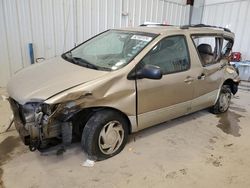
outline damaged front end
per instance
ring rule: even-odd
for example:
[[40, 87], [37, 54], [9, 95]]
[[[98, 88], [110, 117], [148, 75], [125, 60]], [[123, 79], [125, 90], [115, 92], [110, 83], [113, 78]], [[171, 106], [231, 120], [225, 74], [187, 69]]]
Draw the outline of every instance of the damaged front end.
[[58, 105], [49, 105], [44, 103], [38, 102], [32, 102], [22, 105], [10, 97], [9, 100], [14, 116], [14, 120], [15, 126], [21, 138], [25, 145], [28, 145], [30, 150], [33, 151], [37, 150], [42, 150], [50, 146], [56, 145], [61, 142], [65, 144], [71, 143], [72, 137], [72, 127], [71, 122], [68, 122], [69, 116], [62, 114], [58, 116]]

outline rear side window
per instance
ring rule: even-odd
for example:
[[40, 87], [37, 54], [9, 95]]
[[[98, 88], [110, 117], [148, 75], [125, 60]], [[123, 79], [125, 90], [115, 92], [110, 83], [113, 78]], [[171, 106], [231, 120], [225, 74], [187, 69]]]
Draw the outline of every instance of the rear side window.
[[222, 53], [222, 57], [227, 58], [229, 58], [230, 54], [232, 50], [233, 44], [233, 40], [229, 39], [223, 39]]
[[145, 65], [145, 64], [149, 64], [154, 65], [160, 67], [163, 73], [163, 74], [167, 74], [184, 71], [188, 69], [189, 69], [190, 66], [189, 53], [186, 41], [185, 36], [170, 36], [172, 37], [167, 37], [161, 40], [156, 46], [152, 48], [148, 54], [143, 58], [141, 63]]
[[221, 56], [222, 39], [223, 38], [212, 36], [198, 36], [194, 35], [196, 36], [192, 36], [192, 38], [199, 54], [201, 62], [203, 66], [208, 66], [216, 63], [220, 61], [219, 60]]

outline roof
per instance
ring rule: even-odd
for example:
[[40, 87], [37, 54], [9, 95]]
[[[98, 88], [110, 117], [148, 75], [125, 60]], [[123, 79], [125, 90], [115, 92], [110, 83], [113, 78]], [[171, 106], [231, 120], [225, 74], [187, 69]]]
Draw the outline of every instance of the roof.
[[132, 31], [145, 32], [157, 34], [165, 33], [166, 31], [175, 30], [180, 30], [180, 28], [176, 26], [157, 26], [151, 25], [153, 26], [142, 26], [132, 27], [122, 28], [122, 30]]
[[171, 33], [176, 32], [178, 33], [183, 32], [187, 32], [191, 34], [219, 34], [230, 37], [230, 38], [234, 38], [234, 33], [233, 33], [228, 29], [220, 27], [213, 26], [200, 24], [198, 25], [192, 25], [180, 26], [176, 26], [157, 24], [150, 24], [148, 25], [143, 25], [135, 27], [122, 28], [122, 30], [133, 31], [144, 32], [158, 34], [165, 34], [171, 32]]

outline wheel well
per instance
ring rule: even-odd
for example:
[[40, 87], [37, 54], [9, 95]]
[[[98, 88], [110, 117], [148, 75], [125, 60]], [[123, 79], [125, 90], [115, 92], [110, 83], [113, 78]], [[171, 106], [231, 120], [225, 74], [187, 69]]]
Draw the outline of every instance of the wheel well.
[[232, 93], [235, 94], [237, 93], [238, 89], [238, 83], [234, 82], [232, 79], [228, 79], [222, 84], [224, 85], [228, 85], [229, 86]]
[[85, 108], [83, 109], [73, 116], [71, 120], [73, 125], [73, 132], [77, 137], [81, 138], [81, 135], [84, 127], [92, 115], [97, 111], [103, 110], [106, 109], [110, 109], [120, 113], [126, 120], [128, 125], [129, 135], [132, 131], [131, 123], [130, 121], [126, 114], [117, 109], [109, 107], [92, 107], [88, 108]]

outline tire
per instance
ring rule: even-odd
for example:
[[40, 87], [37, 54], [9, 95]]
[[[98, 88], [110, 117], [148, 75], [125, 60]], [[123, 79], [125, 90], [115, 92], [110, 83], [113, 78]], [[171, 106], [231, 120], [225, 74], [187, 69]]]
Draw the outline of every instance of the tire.
[[94, 160], [103, 160], [111, 157], [121, 152], [125, 145], [127, 141], [128, 135], [128, 122], [124, 116], [120, 113], [116, 111], [108, 109], [104, 109], [96, 112], [92, 115], [86, 124], [83, 130], [82, 136], [81, 143], [82, 148], [87, 155], [89, 159]]
[[227, 111], [229, 107], [232, 94], [230, 88], [230, 86], [224, 85], [223, 85], [221, 89], [219, 97], [216, 103], [213, 107], [211, 107], [210, 111], [215, 114], [218, 114], [223, 113]]

